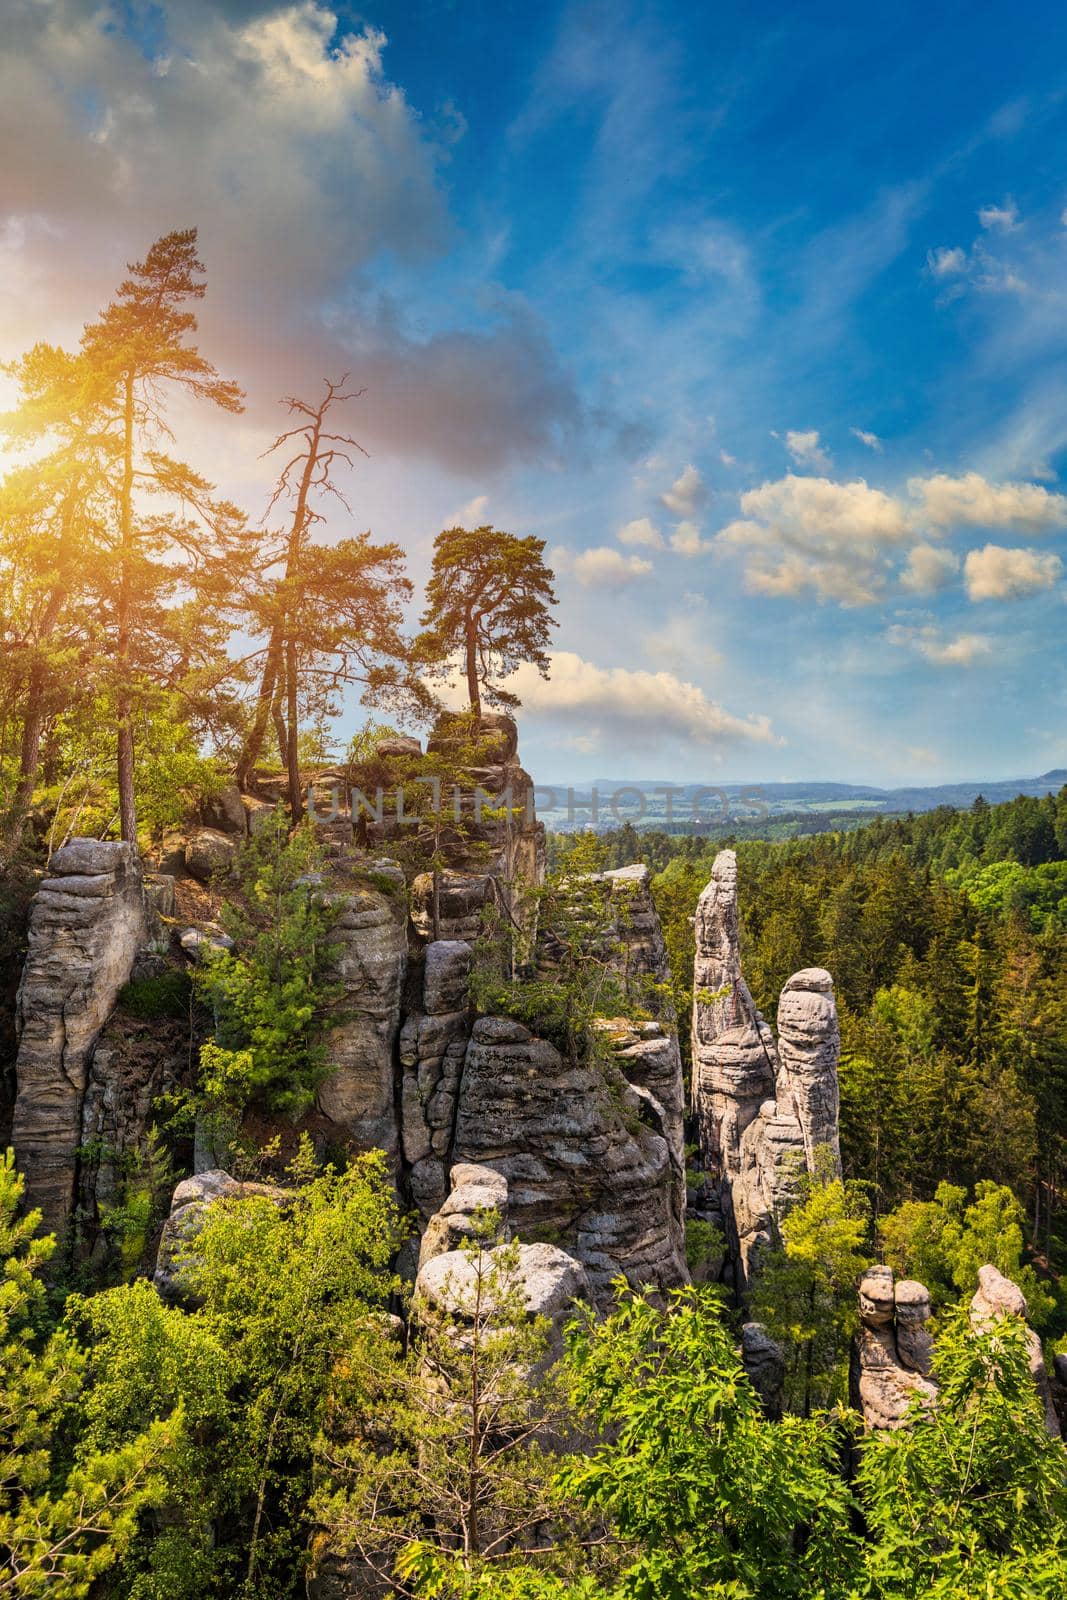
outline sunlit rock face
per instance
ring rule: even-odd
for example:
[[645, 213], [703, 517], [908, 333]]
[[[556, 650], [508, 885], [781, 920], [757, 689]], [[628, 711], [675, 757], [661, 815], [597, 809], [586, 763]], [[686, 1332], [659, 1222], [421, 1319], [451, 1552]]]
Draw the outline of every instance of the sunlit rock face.
[[895, 1283], [892, 1269], [884, 1265], [871, 1267], [859, 1285], [859, 1326], [854, 1339], [850, 1377], [851, 1402], [862, 1414], [869, 1429], [892, 1430], [901, 1426], [916, 1403], [929, 1404], [937, 1391], [929, 1376], [932, 1344], [926, 1325], [930, 1315], [930, 1297], [924, 1286], [908, 1279]]
[[808, 968], [793, 975], [782, 988], [778, 1010], [778, 1044], [779, 1066], [776, 1096], [778, 1103], [791, 1111], [801, 1129], [808, 1170], [814, 1170], [817, 1149], [829, 1150], [835, 1167], [840, 1169], [838, 1060], [840, 1052], [840, 1040], [832, 978], [824, 969]]
[[822, 969], [803, 969], [786, 982], [780, 996], [777, 1039], [756, 1007], [743, 976], [739, 938], [737, 861], [734, 851], [724, 850], [717, 855], [709, 882], [699, 899], [695, 919], [694, 1003], [692, 1030], [693, 1100], [703, 1166], [727, 1240], [733, 1287], [743, 1292], [758, 1267], [761, 1252], [774, 1239], [783, 1216], [798, 1197], [801, 1175], [821, 1169], [840, 1172], [838, 1062], [840, 1043], [832, 978]]
[[[493, 1015], [478, 1018], [471, 999], [471, 975], [487, 902], [506, 915], [529, 904], [516, 885], [539, 883], [544, 871], [543, 831], [532, 814], [532, 781], [518, 763], [516, 727], [510, 717], [483, 717], [484, 764], [466, 774], [465, 807], [475, 786], [492, 797], [510, 792], [510, 812], [465, 817], [445, 869], [417, 875], [410, 891], [398, 862], [354, 844], [351, 822], [330, 813], [328, 783], [317, 797], [324, 865], [307, 881], [335, 910], [330, 978], [339, 991], [323, 1021], [328, 1070], [304, 1125], [321, 1154], [382, 1149], [401, 1202], [415, 1213], [433, 1251], [432, 1229], [455, 1245], [463, 1229], [449, 1211], [451, 1174], [473, 1167], [483, 1170], [483, 1187], [508, 1186], [510, 1223], [525, 1244], [565, 1248], [581, 1265], [595, 1297], [606, 1303], [614, 1277], [662, 1291], [686, 1281], [683, 1081], [666, 950], [647, 868], [639, 865], [595, 876], [612, 909], [605, 950], [640, 1018], [601, 1018], [596, 1048], [573, 1061], [531, 1027]], [[56, 874], [38, 895], [22, 995], [23, 1034], [17, 1138], [33, 1201], [44, 1206], [49, 1227], [63, 1223], [71, 1212], [78, 1144], [105, 1141], [133, 1157], [148, 1152], [156, 1099], [175, 1085], [174, 1040], [159, 1020], [150, 1050], [132, 1051], [125, 1012], [111, 1019], [94, 1073], [90, 1053], [146, 936], [138, 868], [127, 847], [83, 842], [56, 856]], [[234, 888], [224, 869], [256, 823], [247, 798], [233, 790], [184, 831], [171, 876], [160, 878], [173, 937], [154, 953], [155, 972], [194, 970], [210, 949], [234, 944], [219, 931], [220, 903]], [[84, 1168], [78, 1181], [86, 1215], [120, 1199], [115, 1174]], [[185, 1068], [194, 1074], [199, 1024], [171, 1018]], [[376, 754], [387, 787], [388, 762], [410, 762], [420, 747], [404, 738], [384, 742]], [[200, 1141], [193, 1155], [198, 1174], [220, 1167], [224, 1157]], [[522, 923], [525, 959], [551, 959]], [[252, 1108], [248, 1128], [256, 1138], [270, 1137], [261, 1108]]]
[[738, 924], [738, 872], [735, 852], [726, 849], [717, 855], [710, 880], [700, 897], [695, 915], [694, 1006], [692, 1024], [693, 1096], [702, 1158], [706, 1169], [729, 1183], [740, 1172], [742, 1136], [763, 1102], [774, 1096], [778, 1063], [773, 1034], [755, 1006], [741, 970]]
[[44, 1228], [64, 1235], [72, 1213], [83, 1104], [93, 1048], [147, 934], [142, 881], [133, 847], [118, 843], [76, 838], [55, 853], [31, 909], [26, 960], [17, 1000], [17, 1095], [12, 1136], [18, 1164], [26, 1179], [26, 1205], [41, 1209]]

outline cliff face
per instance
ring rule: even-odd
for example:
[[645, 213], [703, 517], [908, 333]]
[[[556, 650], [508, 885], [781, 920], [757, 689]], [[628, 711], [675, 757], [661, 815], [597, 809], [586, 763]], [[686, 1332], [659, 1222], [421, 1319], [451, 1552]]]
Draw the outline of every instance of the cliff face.
[[17, 999], [18, 1056], [16, 1066], [18, 1088], [13, 1125], [13, 1142], [18, 1163], [26, 1178], [26, 1204], [40, 1208], [45, 1227], [62, 1235], [67, 1231], [73, 1209], [77, 1154], [81, 1141], [82, 1111], [93, 1048], [146, 936], [142, 879], [133, 851], [129, 845], [77, 839], [57, 851], [31, 909], [28, 952]]
[[708, 1213], [721, 1224], [726, 1237], [735, 1288], [743, 1290], [765, 1246], [796, 1196], [798, 1177], [823, 1162], [840, 1171], [837, 1068], [840, 1044], [832, 977], [820, 968], [803, 969], [788, 980], [779, 998], [777, 1039], [756, 1007], [742, 973], [738, 920], [738, 873], [735, 852], [725, 849], [716, 857], [710, 881], [699, 899], [695, 921], [694, 1004], [692, 1027], [693, 1101], [703, 1165], [708, 1176]]
[[[432, 873], [417, 875], [409, 893], [399, 866], [372, 853], [397, 837], [395, 819], [371, 828], [364, 849], [356, 850], [349, 821], [335, 817], [320, 826], [326, 857], [320, 888], [338, 912], [333, 978], [341, 986], [327, 1043], [332, 1067], [307, 1126], [322, 1149], [385, 1150], [401, 1194], [426, 1222], [446, 1203], [452, 1168], [472, 1162], [493, 1169], [508, 1186], [510, 1222], [520, 1236], [566, 1247], [587, 1272], [592, 1294], [604, 1298], [614, 1276], [664, 1289], [685, 1281], [683, 1087], [675, 1020], [665, 1012], [640, 1023], [604, 1018], [602, 1048], [576, 1066], [534, 1031], [506, 1018], [475, 1016], [468, 996], [473, 944], [488, 899], [518, 914], [521, 882], [538, 883], [544, 868], [543, 831], [531, 813], [532, 782], [518, 762], [514, 724], [508, 718], [484, 719], [492, 761], [467, 775], [464, 807], [475, 784], [492, 796], [511, 788], [512, 811], [465, 819], [435, 893]], [[119, 1172], [145, 1155], [157, 1097], [175, 1086], [175, 1051], [162, 1021], [136, 1030], [111, 1009], [147, 936], [140, 874], [127, 847], [81, 841], [56, 855], [56, 877], [43, 885], [32, 912], [29, 958], [22, 986], [16, 1149], [32, 1203], [43, 1206], [47, 1226], [63, 1229], [70, 1219], [80, 1162], [81, 1209], [91, 1219], [119, 1198]], [[159, 879], [171, 913], [177, 882], [182, 905], [201, 904], [204, 916], [183, 931], [177, 918], [171, 960], [195, 962], [203, 946], [221, 938], [210, 918], [236, 848], [270, 806], [225, 794], [185, 837], [168, 840], [166, 862], [178, 875]], [[635, 997], [670, 976], [646, 867], [604, 875], [617, 915], [610, 933], [613, 963]], [[214, 1165], [213, 1152], [197, 1149], [196, 1169]], [[405, 740], [405, 759], [419, 748]]]

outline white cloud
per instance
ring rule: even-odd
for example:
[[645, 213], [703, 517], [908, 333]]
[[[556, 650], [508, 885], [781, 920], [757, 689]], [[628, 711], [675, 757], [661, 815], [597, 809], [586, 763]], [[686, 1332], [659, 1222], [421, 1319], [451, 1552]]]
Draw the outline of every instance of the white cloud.
[[1067, 496], [1053, 493], [1038, 485], [1023, 482], [991, 483], [979, 473], [973, 471], [960, 476], [936, 474], [926, 478], [913, 478], [908, 481], [908, 492], [918, 503], [917, 520], [934, 528], [965, 527], [995, 527], [1010, 531], [1036, 533], [1067, 526]]
[[[894, 552], [904, 544], [912, 545], [900, 577], [903, 588], [916, 593], [931, 592], [947, 583], [960, 564], [952, 554], [929, 543], [956, 528], [990, 526], [1031, 534], [1067, 526], [1067, 497], [1028, 482], [992, 483], [975, 471], [959, 476], [939, 474], [907, 480], [908, 500], [872, 487], [863, 479], [846, 482], [791, 474], [740, 495], [742, 517], [723, 528], [711, 543], [737, 549], [744, 555], [746, 586], [754, 593], [795, 597], [807, 592], [849, 606], [870, 604], [883, 592]], [[1058, 559], [1052, 556], [1025, 570], [1016, 562], [1017, 582], [1046, 587]]]
[[485, 513], [490, 499], [486, 493], [475, 496], [464, 505], [441, 525], [445, 527], [456, 526], [468, 528], [474, 528], [483, 525]]
[[664, 540], [659, 530], [648, 517], [630, 521], [619, 529], [617, 536], [619, 542], [625, 545], [660, 549], [664, 548]]
[[661, 495], [661, 502], [667, 510], [682, 518], [691, 518], [697, 515], [709, 499], [709, 492], [701, 474], [696, 467], [690, 464], [685, 467], [683, 471], [668, 490]]
[[966, 252], [960, 247], [940, 247], [928, 252], [927, 259], [927, 269], [934, 277], [943, 279], [962, 275], [967, 269], [968, 262]]
[[602, 546], [582, 551], [573, 557], [570, 566], [575, 576], [584, 587], [620, 588], [653, 572], [652, 562], [634, 555], [628, 557], [612, 547]]
[[1015, 231], [1019, 226], [1019, 212], [1014, 200], [1008, 199], [1003, 206], [990, 205], [981, 208], [977, 214], [982, 229], [1006, 233]]
[[802, 431], [788, 430], [785, 436], [786, 449], [794, 461], [801, 466], [808, 466], [822, 470], [828, 470], [831, 464], [831, 458], [820, 444], [820, 436], [817, 430]]
[[576, 725], [582, 734], [598, 733], [602, 740], [614, 739], [618, 746], [653, 748], [671, 740], [681, 740], [703, 748], [741, 744], [781, 745], [767, 716], [759, 714], [737, 716], [710, 699], [700, 687], [664, 670], [655, 672], [597, 665], [572, 652], [558, 651], [551, 655], [551, 678], [544, 682], [533, 667], [524, 663], [506, 682], [506, 687], [521, 698], [524, 714], [537, 716], [563, 728]]
[[921, 594], [933, 593], [947, 585], [959, 569], [959, 561], [954, 552], [922, 542], [909, 551], [907, 561], [901, 575], [901, 586], [910, 592]]
[[720, 449], [719, 454], [720, 463], [729, 468], [737, 465], [737, 458], [724, 449]]
[[935, 665], [969, 667], [990, 657], [993, 649], [988, 636], [972, 633], [963, 633], [947, 639], [933, 624], [920, 627], [893, 625], [886, 631], [887, 642], [894, 646], [908, 649]]
[[822, 599], [834, 599], [846, 605], [870, 604], [884, 585], [889, 553], [913, 537], [904, 507], [894, 498], [860, 480], [840, 484], [824, 477], [789, 476], [748, 491], [739, 498], [743, 518], [728, 525], [716, 536], [715, 544], [742, 550], [749, 590], [774, 595], [797, 595], [811, 589]]
[[878, 453], [882, 453], [884, 448], [882, 441], [876, 433], [852, 426], [849, 431], [869, 449]]
[[967, 554], [964, 565], [964, 576], [968, 597], [973, 601], [1017, 598], [1052, 587], [1062, 575], [1063, 563], [1057, 555], [1026, 548], [1007, 548], [987, 543], [981, 550], [974, 549]]
[[695, 557], [713, 548], [712, 541], [702, 539], [700, 527], [692, 520], [683, 520], [677, 524], [670, 537], [670, 547], [677, 553], [690, 558]]

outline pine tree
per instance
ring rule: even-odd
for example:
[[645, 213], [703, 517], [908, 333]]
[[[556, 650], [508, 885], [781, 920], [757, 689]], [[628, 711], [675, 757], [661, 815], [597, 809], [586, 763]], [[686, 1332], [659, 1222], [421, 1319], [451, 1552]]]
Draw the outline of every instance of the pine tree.
[[471, 531], [453, 526], [437, 535], [419, 646], [423, 658], [438, 677], [448, 675], [456, 652], [461, 656], [471, 714], [480, 717], [483, 697], [491, 706], [517, 707], [518, 698], [495, 681], [528, 661], [547, 679], [549, 630], [554, 624], [549, 608], [556, 604], [552, 573], [543, 563], [544, 541], [531, 536], [520, 538], [485, 525]]
[[[233, 508], [212, 503], [210, 486], [198, 473], [166, 455], [160, 447], [168, 436], [163, 397], [176, 389], [233, 413], [243, 408], [239, 386], [222, 378], [189, 340], [197, 321], [185, 305], [204, 296], [203, 266], [196, 254], [196, 229], [170, 233], [153, 243], [144, 261], [129, 265], [130, 274], [96, 323], [86, 327], [80, 347], [90, 365], [101, 421], [101, 445], [117, 511], [116, 574], [111, 598], [114, 609], [114, 676], [120, 837], [136, 843], [137, 831], [134, 773], [134, 712], [144, 665], [137, 652], [138, 615], [152, 597], [149, 558], [153, 545], [168, 544], [193, 564], [207, 553], [201, 529], [217, 540], [224, 531], [232, 533], [238, 520]], [[147, 490], [183, 507], [182, 513], [161, 519], [142, 514], [137, 498]]]

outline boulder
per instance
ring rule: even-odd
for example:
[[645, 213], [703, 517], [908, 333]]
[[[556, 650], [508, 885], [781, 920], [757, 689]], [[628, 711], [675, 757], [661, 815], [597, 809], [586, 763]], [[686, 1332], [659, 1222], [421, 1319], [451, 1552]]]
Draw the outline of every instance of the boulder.
[[[515, 1280], [521, 1290], [527, 1315], [547, 1318], [557, 1324], [569, 1314], [577, 1302], [589, 1298], [586, 1276], [580, 1263], [558, 1246], [544, 1243], [518, 1245]], [[420, 1268], [415, 1285], [415, 1299], [447, 1316], [461, 1321], [471, 1318], [480, 1292], [484, 1310], [492, 1310], [485, 1298], [484, 1277], [486, 1265], [501, 1262], [500, 1246], [482, 1253], [482, 1261], [464, 1251], [452, 1251], [434, 1256]]]
[[451, 1169], [451, 1191], [438, 1212], [431, 1217], [422, 1239], [419, 1255], [420, 1268], [435, 1256], [457, 1250], [463, 1240], [484, 1235], [489, 1216], [494, 1214], [498, 1219], [493, 1238], [483, 1237], [485, 1243], [503, 1242], [507, 1236], [508, 1187], [505, 1179], [490, 1168], [460, 1162]]
[[153, 1278], [154, 1285], [163, 1298], [178, 1303], [193, 1304], [189, 1289], [181, 1283], [181, 1267], [191, 1242], [199, 1232], [209, 1209], [221, 1201], [264, 1197], [281, 1206], [290, 1198], [285, 1189], [273, 1185], [238, 1181], [223, 1169], [215, 1168], [198, 1173], [181, 1181], [174, 1190], [169, 1214], [162, 1231]]
[[231, 783], [222, 787], [218, 793], [204, 800], [201, 806], [202, 821], [207, 827], [234, 836], [239, 840], [246, 836], [248, 829], [248, 820], [244, 798], [236, 784]]
[[206, 928], [188, 927], [179, 934], [179, 944], [184, 953], [194, 959], [200, 959], [214, 951], [227, 951], [235, 949], [235, 943], [231, 936], [216, 928]]
[[200, 827], [193, 832], [186, 845], [184, 854], [186, 871], [199, 881], [206, 884], [230, 871], [235, 860], [237, 847], [233, 837], [214, 828]]
[[785, 1359], [782, 1349], [759, 1322], [749, 1321], [742, 1325], [741, 1361], [747, 1375], [760, 1398], [765, 1414], [774, 1421], [782, 1417], [784, 1402]]
[[418, 758], [422, 756], [422, 747], [420, 741], [413, 737], [398, 734], [379, 740], [374, 747], [375, 754], [383, 760], [406, 758]]

